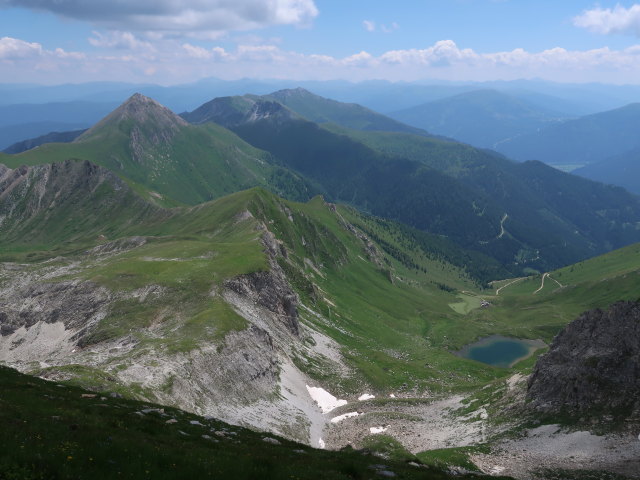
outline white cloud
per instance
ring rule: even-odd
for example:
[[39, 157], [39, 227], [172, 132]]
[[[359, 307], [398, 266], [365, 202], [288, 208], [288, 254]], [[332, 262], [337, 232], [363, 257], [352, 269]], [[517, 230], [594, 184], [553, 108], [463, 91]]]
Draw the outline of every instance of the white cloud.
[[52, 53], [55, 57], [62, 59], [67, 59], [82, 60], [86, 58], [86, 54], [79, 52], [68, 52], [60, 48], [56, 48]]
[[358, 53], [350, 56], [343, 59], [340, 63], [347, 66], [355, 66], [362, 67], [371, 66], [378, 62], [376, 60], [372, 55], [365, 51], [362, 51]]
[[22, 40], [9, 37], [0, 38], [0, 59], [12, 60], [16, 60], [33, 57], [41, 56], [43, 53], [43, 47], [38, 43], [30, 43]]
[[56, 48], [52, 51], [45, 50], [41, 44], [34, 42], [27, 42], [20, 39], [9, 37], [0, 38], [0, 60], [11, 61], [27, 61], [32, 60], [39, 61], [51, 59], [67, 59], [78, 60], [86, 58], [85, 53], [75, 52], [68, 52], [60, 48]]
[[209, 59], [213, 57], [213, 53], [205, 48], [199, 46], [195, 46], [187, 43], [183, 43], [182, 47], [186, 52], [188, 56], [195, 58], [204, 59]]
[[397, 65], [406, 64], [422, 65], [436, 67], [445, 67], [457, 62], [473, 62], [481, 57], [471, 49], [459, 49], [453, 40], [443, 40], [437, 42], [432, 46], [425, 49], [396, 50], [387, 52], [379, 58], [384, 62]]
[[228, 59], [230, 56], [223, 48], [219, 47], [215, 47], [210, 49], [206, 49], [202, 47], [192, 45], [188, 43], [182, 44], [182, 49], [186, 52], [189, 57], [203, 60], [207, 59], [220, 60]]
[[[286, 52], [281, 51], [276, 45], [239, 45], [233, 58], [237, 61], [261, 62], [278, 63], [286, 61], [285, 57], [287, 56]], [[291, 58], [295, 55], [291, 54]]]
[[595, 33], [604, 34], [616, 34], [616, 33], [640, 35], [640, 4], [635, 4], [628, 8], [626, 8], [618, 4], [613, 8], [596, 8], [584, 11], [581, 15], [575, 17], [573, 20], [574, 25], [580, 27], [584, 28]]
[[379, 30], [384, 33], [391, 33], [398, 29], [399, 25], [395, 22], [388, 24], [380, 24], [379, 28], [375, 21], [371, 20], [363, 20], [362, 24], [365, 30], [369, 32], [375, 32]]
[[376, 25], [374, 21], [367, 20], [363, 20], [362, 24], [366, 31], [367, 30], [369, 32], [374, 32], [376, 29]]
[[40, 78], [48, 82], [103, 80], [152, 81], [164, 84], [192, 82], [201, 78], [213, 76], [226, 79], [251, 78], [281, 78], [295, 80], [313, 79], [318, 80], [343, 79], [355, 81], [374, 79], [405, 81], [428, 79], [457, 80], [507, 80], [523, 78], [538, 78], [555, 81], [640, 82], [640, 44], [621, 50], [606, 48], [573, 51], [558, 47], [542, 51], [532, 52], [519, 48], [510, 51], [482, 52], [460, 47], [452, 40], [443, 40], [421, 49], [391, 50], [376, 56], [364, 50], [341, 58], [322, 54], [307, 54], [286, 50], [273, 43], [242, 44], [233, 49], [226, 50], [220, 46], [209, 47], [202, 43], [190, 43], [169, 39], [160, 40], [153, 52], [142, 49], [125, 49], [119, 54], [114, 50], [84, 54], [57, 49], [47, 50], [42, 45], [6, 37], [0, 40], [0, 58], [5, 76], [16, 81], [38, 81], [37, 72], [48, 72]]
[[175, 36], [195, 34], [210, 35], [214, 36], [220, 32], [254, 29], [275, 25], [308, 25], [319, 13], [313, 0], [139, 0], [135, 1], [111, 0], [0, 0], [0, 7], [21, 7], [50, 12], [65, 17], [87, 21], [114, 30], [154, 32], [164, 35]]
[[102, 48], [110, 48], [136, 50], [145, 49], [150, 50], [154, 50], [153, 46], [148, 42], [137, 39], [131, 32], [114, 31], [104, 34], [97, 31], [92, 31], [94, 37], [90, 37], [88, 40], [91, 45]]

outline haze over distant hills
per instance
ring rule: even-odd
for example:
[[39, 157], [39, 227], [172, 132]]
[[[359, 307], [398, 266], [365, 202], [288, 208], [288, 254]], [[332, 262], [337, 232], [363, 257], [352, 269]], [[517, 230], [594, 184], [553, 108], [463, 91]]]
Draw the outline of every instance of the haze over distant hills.
[[629, 151], [574, 170], [572, 173], [587, 178], [607, 184], [617, 185], [625, 188], [631, 192], [636, 194], [640, 194], [640, 147]]
[[[155, 99], [176, 112], [190, 111], [214, 97], [241, 95], [248, 93], [264, 94], [293, 87], [290, 81], [274, 80], [250, 80], [225, 81], [212, 78], [190, 84], [167, 86], [103, 82], [49, 86], [5, 84], [0, 85], [0, 110], [7, 114], [0, 116], [0, 150], [20, 141], [56, 131], [70, 130], [88, 127], [135, 92], [140, 92]], [[640, 100], [640, 88], [632, 86], [616, 86], [593, 84], [574, 85], [522, 80], [509, 82], [468, 82], [394, 83], [383, 81], [371, 81], [356, 83], [341, 81], [303, 81], [295, 84], [323, 96], [343, 102], [359, 104], [378, 112], [387, 113], [415, 107], [427, 103], [478, 90], [494, 90], [509, 96], [515, 103], [523, 103], [531, 109], [553, 117], [575, 117], [617, 108]], [[75, 112], [74, 122], [63, 121], [68, 112]], [[51, 123], [36, 125], [53, 115]]]
[[502, 153], [517, 160], [537, 159], [551, 164], [566, 164], [583, 165], [600, 161], [612, 156], [624, 153], [640, 145], [640, 140], [637, 134], [637, 126], [640, 119], [640, 103], [633, 103], [617, 109], [586, 116], [549, 126], [538, 131], [522, 135], [499, 144], [496, 148]]
[[523, 134], [541, 129], [566, 118], [566, 114], [542, 108], [533, 103], [515, 96], [494, 90], [475, 90], [420, 105], [407, 109], [394, 112], [390, 116], [409, 124], [420, 127], [432, 133], [446, 136], [479, 147], [497, 149], [501, 143]]

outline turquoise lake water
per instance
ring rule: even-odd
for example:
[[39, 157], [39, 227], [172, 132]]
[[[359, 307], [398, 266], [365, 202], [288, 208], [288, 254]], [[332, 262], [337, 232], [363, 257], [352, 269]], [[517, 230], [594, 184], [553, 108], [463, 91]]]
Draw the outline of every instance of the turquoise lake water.
[[458, 353], [460, 356], [498, 367], [508, 368], [519, 361], [527, 357], [537, 349], [545, 346], [544, 342], [537, 340], [526, 340], [511, 338], [495, 335], [496, 336], [487, 337], [465, 347]]

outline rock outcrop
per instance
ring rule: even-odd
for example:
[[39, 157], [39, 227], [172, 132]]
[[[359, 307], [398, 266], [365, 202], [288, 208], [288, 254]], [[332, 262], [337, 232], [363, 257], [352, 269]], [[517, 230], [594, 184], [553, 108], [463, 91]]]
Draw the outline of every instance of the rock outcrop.
[[297, 308], [299, 300], [297, 295], [291, 287], [282, 269], [276, 260], [276, 256], [286, 256], [286, 249], [277, 240], [273, 233], [267, 230], [266, 226], [262, 225], [263, 232], [262, 242], [269, 260], [270, 267], [268, 271], [255, 272], [230, 279], [225, 282], [225, 287], [254, 304], [263, 307], [276, 316], [291, 334], [298, 337], [300, 333], [300, 329]]
[[583, 313], [556, 336], [548, 353], [539, 359], [529, 380], [527, 397], [537, 411], [572, 414], [605, 413], [627, 415], [640, 412], [640, 302], [617, 302], [607, 310], [596, 309]]

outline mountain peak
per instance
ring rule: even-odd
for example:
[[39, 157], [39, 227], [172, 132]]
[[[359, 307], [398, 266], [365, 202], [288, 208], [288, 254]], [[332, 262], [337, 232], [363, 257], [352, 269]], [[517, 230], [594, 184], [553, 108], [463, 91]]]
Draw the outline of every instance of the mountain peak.
[[220, 97], [206, 103], [194, 111], [183, 115], [190, 122], [196, 124], [212, 121], [228, 128], [264, 120], [279, 122], [293, 120], [299, 118], [297, 114], [282, 104], [268, 97], [247, 96]]
[[269, 96], [274, 97], [278, 99], [281, 99], [293, 97], [318, 97], [318, 96], [307, 90], [301, 87], [290, 89], [285, 89], [279, 90], [270, 94]]
[[178, 127], [187, 125], [186, 121], [153, 99], [136, 92], [117, 108], [90, 129], [80, 136], [76, 141], [81, 141], [100, 134], [108, 130], [110, 126], [116, 126], [126, 122], [131, 122], [136, 126], [140, 128], [144, 126], [152, 126], [154, 130], [168, 132], [177, 130]]
[[119, 119], [126, 119], [130, 118], [134, 120], [143, 121], [148, 120], [152, 118], [168, 120], [181, 125], [186, 125], [186, 122], [180, 117], [153, 99], [139, 93], [135, 93], [130, 97], [121, 105], [108, 116], [105, 119], [113, 116]]

